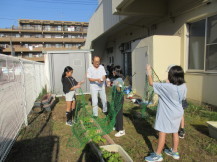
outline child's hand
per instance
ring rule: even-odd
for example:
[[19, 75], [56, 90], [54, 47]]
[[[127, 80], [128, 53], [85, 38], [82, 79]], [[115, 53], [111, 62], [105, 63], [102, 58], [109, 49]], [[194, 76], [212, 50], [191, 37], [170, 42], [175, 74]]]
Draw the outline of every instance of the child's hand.
[[84, 83], [84, 81], [82, 81], [78, 83], [80, 85]]
[[148, 63], [146, 66], [147, 75], [151, 75], [152, 73], [151, 67]]
[[81, 85], [79, 84], [75, 87], [77, 88], [81, 88]]

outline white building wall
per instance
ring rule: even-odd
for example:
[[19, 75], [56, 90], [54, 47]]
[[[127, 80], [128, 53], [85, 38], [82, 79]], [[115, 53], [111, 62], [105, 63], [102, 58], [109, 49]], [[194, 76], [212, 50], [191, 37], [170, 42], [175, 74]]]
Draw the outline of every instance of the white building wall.
[[109, 29], [116, 25], [120, 22], [125, 18], [125, 16], [115, 15], [112, 14], [112, 5], [116, 5], [116, 3], [112, 3], [112, 0], [102, 0], [102, 2], [101, 2], [93, 15], [90, 20], [89, 23], [88, 31], [85, 45], [85, 49], [87, 49], [91, 48], [91, 44], [93, 40], [94, 40], [99, 36], [104, 33]]

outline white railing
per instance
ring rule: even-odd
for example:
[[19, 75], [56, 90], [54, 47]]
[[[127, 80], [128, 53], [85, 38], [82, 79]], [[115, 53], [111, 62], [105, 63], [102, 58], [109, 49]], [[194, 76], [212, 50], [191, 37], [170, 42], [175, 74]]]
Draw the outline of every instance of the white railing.
[[31, 110], [34, 104], [34, 102], [42, 90], [45, 86], [45, 81], [44, 64], [15, 57], [8, 56], [0, 54], [0, 161], [3, 161], [8, 153], [20, 130], [23, 123], [28, 124], [27, 117]]

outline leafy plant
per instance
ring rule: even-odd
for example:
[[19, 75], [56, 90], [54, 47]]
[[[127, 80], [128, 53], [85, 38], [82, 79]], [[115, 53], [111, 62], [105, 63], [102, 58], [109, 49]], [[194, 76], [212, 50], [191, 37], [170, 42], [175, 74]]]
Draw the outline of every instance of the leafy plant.
[[106, 162], [123, 162], [122, 158], [121, 157], [118, 153], [114, 152], [110, 152], [104, 149], [101, 149], [103, 158], [104, 158]]
[[98, 144], [101, 143], [105, 143], [107, 141], [99, 135], [96, 136], [92, 138], [94, 139], [92, 139], [93, 141], [94, 142]]
[[43, 88], [41, 92], [37, 98], [36, 100], [40, 100], [46, 93], [47, 95], [47, 91], [46, 87], [44, 88]]

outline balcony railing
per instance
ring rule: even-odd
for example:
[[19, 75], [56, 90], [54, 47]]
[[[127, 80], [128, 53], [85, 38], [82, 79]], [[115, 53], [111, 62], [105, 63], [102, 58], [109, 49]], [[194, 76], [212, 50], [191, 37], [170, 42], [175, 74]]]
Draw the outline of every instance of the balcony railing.
[[[35, 52], [49, 51], [58, 50], [69, 50], [78, 49], [78, 46], [65, 47], [61, 46], [59, 47], [53, 46], [51, 47], [35, 47], [30, 50], [30, 48], [24, 47], [13, 47], [13, 51], [18, 52], [30, 52], [28, 53]], [[11, 48], [9, 46], [8, 48], [4, 48], [3, 51], [4, 52], [11, 52]]]
[[62, 43], [62, 42], [66, 43], [70, 42], [68, 43], [80, 43], [85, 42], [85, 39], [83, 38], [38, 38], [32, 37], [34, 38], [29, 37], [25, 38], [26, 37], [15, 38], [17, 37], [0, 37], [0, 42], [35, 42], [33, 43], [38, 42], [51, 42], [55, 43], [59, 42]]
[[79, 27], [77, 30], [76, 28], [78, 27], [75, 27], [75, 29], [68, 27], [69, 28], [63, 27], [59, 28], [49, 27], [21, 27], [13, 26], [10, 28], [6, 28], [4, 29], [19, 30], [23, 30], [38, 31], [48, 31], [63, 32], [87, 32], [87, 29], [82, 27]]

